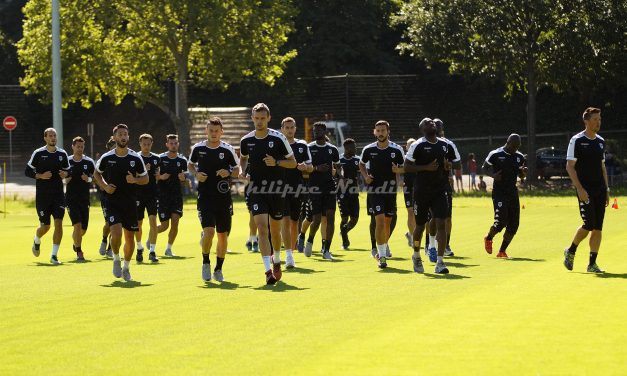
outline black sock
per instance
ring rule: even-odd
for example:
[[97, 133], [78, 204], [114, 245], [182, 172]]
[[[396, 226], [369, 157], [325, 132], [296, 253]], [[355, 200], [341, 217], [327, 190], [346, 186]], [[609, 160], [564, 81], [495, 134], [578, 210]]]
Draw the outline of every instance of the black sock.
[[493, 240], [494, 235], [491, 235], [490, 231], [486, 237], [486, 239], [491, 241], [492, 240]]
[[307, 240], [308, 243], [313, 243], [314, 241], [314, 235], [310, 233], [310, 234]]
[[446, 246], [449, 246], [450, 242], [450, 238], [451, 236], [449, 232], [447, 235], [446, 244]]
[[589, 265], [593, 265], [596, 264], [596, 260], [598, 253], [596, 252], [590, 252]]
[[418, 247], [414, 246], [413, 249], [416, 254], [417, 252], [419, 256], [420, 253], [420, 247]]
[[511, 240], [512, 239], [508, 240], [504, 238], [503, 240], [499, 251], [501, 252], [505, 252], [511, 241]]
[[568, 252], [574, 255], [576, 252], [578, 245], [576, 245], [573, 243], [570, 244], [572, 245], [568, 248]]
[[322, 242], [322, 251], [325, 252], [328, 250], [327, 245], [327, 241], [323, 239]]
[[331, 240], [326, 240], [324, 241], [325, 247], [325, 251], [330, 252], [330, 248]]
[[103, 236], [102, 240], [103, 241], [101, 242], [106, 244], [107, 242], [107, 237], [105, 236]]
[[74, 251], [77, 252], [82, 252], [82, 247], [80, 246], [74, 246]]
[[203, 264], [210, 264], [209, 254], [202, 253], [204, 254], [202, 254], [203, 260]]
[[225, 259], [224, 258], [216, 257], [216, 268], [215, 266], [214, 271], [221, 270]]
[[299, 238], [304, 240], [305, 238], [305, 234], [304, 232], [300, 232], [299, 234]]

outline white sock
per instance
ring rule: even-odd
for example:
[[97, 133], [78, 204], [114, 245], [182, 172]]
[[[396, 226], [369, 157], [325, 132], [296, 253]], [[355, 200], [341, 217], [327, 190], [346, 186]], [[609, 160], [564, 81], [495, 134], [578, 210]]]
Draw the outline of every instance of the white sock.
[[166, 249], [170, 249], [171, 251], [172, 245], [171, 243], [167, 243]]
[[379, 257], [384, 257], [386, 256], [386, 252], [387, 248], [386, 244], [377, 244], [376, 246], [377, 248]]
[[113, 255], [113, 259], [114, 261], [118, 261], [120, 260], [120, 256], [118, 252], [117, 255], [115, 252]]
[[429, 247], [432, 248], [437, 248], [437, 245], [436, 236], [429, 235]]
[[250, 238], [251, 242], [258, 242], [258, 236], [254, 235], [251, 235]]
[[143, 250], [143, 246], [141, 241], [137, 241], [136, 243], [137, 247], [137, 250]]
[[267, 271], [271, 269], [271, 256], [262, 256], [263, 263], [265, 268], [265, 271]]
[[441, 256], [437, 256], [437, 263], [443, 263], [443, 257]]
[[150, 243], [150, 252], [153, 253], [155, 252], [156, 244], [152, 243]]
[[285, 250], [286, 254], [286, 258], [293, 258], [292, 250], [291, 249], [287, 249]]
[[37, 244], [41, 244], [41, 240], [36, 234], [34, 237], [34, 243]]
[[280, 263], [281, 261], [280, 255], [280, 251], [274, 251], [273, 256], [273, 262], [276, 263]]
[[128, 270], [129, 268], [129, 264], [130, 262], [126, 260], [124, 260], [123, 263], [123, 268]]
[[415, 252], [415, 251], [413, 252], [414, 258], [419, 259], [420, 259], [420, 252]]
[[60, 245], [58, 244], [53, 244], [52, 247], [52, 254], [53, 256], [57, 256]]

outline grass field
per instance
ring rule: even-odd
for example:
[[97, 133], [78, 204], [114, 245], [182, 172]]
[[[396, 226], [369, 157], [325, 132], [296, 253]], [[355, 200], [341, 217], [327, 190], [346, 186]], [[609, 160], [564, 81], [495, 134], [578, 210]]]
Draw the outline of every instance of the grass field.
[[[390, 245], [394, 255], [387, 270], [379, 271], [369, 253], [368, 218], [364, 215], [351, 236], [354, 249], [342, 252], [338, 233], [333, 243], [336, 262], [323, 261], [318, 252], [310, 259], [296, 253], [297, 269], [283, 273], [283, 280], [274, 287], [266, 287], [260, 255], [248, 253], [243, 246], [247, 235], [247, 216], [243, 203], [236, 204], [233, 231], [224, 270], [227, 282], [205, 284], [200, 277], [199, 225], [193, 205], [186, 205], [182, 228], [174, 248], [177, 258], [161, 258], [161, 263], [130, 266], [135, 283], [124, 283], [111, 275], [112, 263], [96, 254], [103, 220], [98, 207], [92, 207], [92, 220], [84, 245], [89, 264], [72, 263], [71, 234], [68, 217], [59, 258], [65, 263], [57, 267], [48, 266], [51, 236], [44, 237], [41, 257], [34, 258], [30, 249], [36, 221], [35, 210], [20, 202], [9, 203], [7, 219], [0, 217], [2, 246], [0, 262], [2, 319], [0, 323], [0, 374], [217, 374], [379, 374], [482, 374], [515, 375], [627, 374], [627, 262], [624, 255], [627, 238], [627, 207], [616, 210], [608, 209], [598, 264], [609, 272], [603, 275], [584, 274], [588, 258], [587, 244], [580, 245], [573, 272], [567, 272], [562, 265], [562, 253], [580, 222], [574, 197], [524, 198], [520, 231], [508, 251], [513, 260], [498, 260], [484, 253], [482, 239], [493, 219], [490, 198], [460, 198], [455, 201], [452, 247], [458, 256], [447, 261], [451, 275], [436, 276], [429, 262], [425, 276], [411, 272], [411, 251], [404, 239], [406, 212], [401, 209], [398, 226]], [[157, 253], [162, 254], [164, 242], [160, 240]], [[619, 196], [619, 204], [627, 204], [627, 198]], [[502, 241], [498, 235], [494, 247]]]

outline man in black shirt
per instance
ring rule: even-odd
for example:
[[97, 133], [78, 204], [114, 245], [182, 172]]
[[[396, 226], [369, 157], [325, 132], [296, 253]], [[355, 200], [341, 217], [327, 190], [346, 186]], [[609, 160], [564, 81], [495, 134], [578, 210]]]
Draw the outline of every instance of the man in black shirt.
[[564, 251], [564, 265], [568, 270], [572, 270], [577, 246], [590, 234], [589, 244], [590, 248], [590, 256], [587, 271], [594, 273], [603, 273], [596, 262], [601, 242], [605, 208], [609, 203], [609, 189], [607, 172], [604, 161], [605, 141], [598, 133], [601, 125], [601, 109], [591, 107], [586, 109], [583, 115], [585, 130], [572, 137], [567, 150], [567, 171], [572, 182], [576, 189], [579, 202], [579, 210], [584, 224], [576, 232], [570, 247]]
[[[375, 235], [379, 268], [387, 268], [387, 245], [390, 235], [391, 218], [396, 214], [396, 203], [398, 174], [403, 172], [404, 157], [402, 147], [393, 142], [389, 141], [389, 122], [380, 119], [375, 125], [373, 133], [378, 140], [363, 148], [359, 166], [362, 177], [368, 186], [368, 211], [375, 217]], [[365, 169], [368, 162], [369, 170]]]
[[233, 213], [230, 179], [239, 175], [239, 160], [233, 147], [220, 139], [223, 134], [223, 125], [221, 119], [213, 116], [206, 124], [207, 139], [194, 145], [190, 154], [188, 165], [188, 170], [198, 179], [198, 193], [197, 210], [203, 232], [201, 242], [203, 262], [201, 275], [204, 281], [210, 281], [212, 276], [209, 256], [214, 236], [217, 231], [216, 264], [213, 273], [213, 278], [220, 283], [224, 280], [222, 268], [227, 250], [228, 236], [231, 229], [231, 220]]
[[[412, 173], [405, 172], [403, 175], [403, 189], [405, 206], [407, 211], [407, 222], [408, 232], [405, 233], [409, 246], [413, 248], [413, 234], [415, 227], [415, 217], [413, 211], [413, 189], [416, 173]], [[406, 143], [405, 150], [407, 152], [412, 144], [416, 141], [414, 138], [409, 138]]]
[[313, 240], [322, 220], [322, 215], [324, 212], [326, 219], [326, 231], [322, 235], [322, 254], [324, 259], [333, 260], [330, 250], [330, 246], [334, 231], [334, 223], [336, 204], [336, 184], [333, 178], [333, 170], [338, 168], [339, 162], [339, 151], [335, 146], [327, 142], [326, 135], [326, 125], [322, 122], [318, 122], [313, 125], [313, 134], [315, 141], [308, 144], [312, 159], [313, 171], [309, 177], [309, 188], [310, 198], [312, 205], [313, 221], [309, 229], [310, 233], [304, 250], [305, 256], [309, 257], [312, 253]]
[[85, 142], [82, 137], [75, 137], [72, 141], [73, 156], [69, 160], [71, 168], [70, 175], [65, 179], [66, 185], [66, 202], [69, 214], [73, 227], [73, 248], [76, 254], [76, 260], [80, 262], [85, 261], [82, 246], [82, 239], [88, 227], [89, 220], [90, 198], [90, 189], [93, 175], [95, 168], [95, 162], [90, 158], [83, 154], [84, 150]]
[[63, 233], [62, 228], [62, 222], [65, 211], [65, 202], [62, 179], [67, 178], [70, 168], [67, 153], [62, 149], [56, 147], [57, 133], [53, 128], [47, 128], [44, 132], [44, 139], [47, 145], [37, 149], [33, 152], [25, 170], [26, 176], [36, 179], [36, 208], [40, 224], [36, 231], [32, 248], [33, 253], [37, 258], [40, 253], [41, 238], [50, 230], [50, 215], [54, 218], [53, 244], [50, 262], [55, 265], [60, 264], [57, 256]]
[[421, 239], [425, 228], [425, 224], [429, 219], [430, 215], [436, 219], [437, 235], [437, 252], [435, 273], [445, 274], [449, 272], [443, 260], [446, 242], [446, 236], [445, 219], [448, 214], [447, 184], [449, 184], [448, 175], [452, 165], [451, 161], [456, 159], [454, 150], [445, 140], [438, 138], [435, 123], [429, 118], [425, 118], [420, 123], [420, 128], [424, 136], [411, 145], [405, 160], [405, 172], [416, 172], [416, 178], [414, 184], [414, 213], [416, 217], [416, 226], [413, 237], [414, 241], [414, 253], [412, 257], [415, 272], [422, 273], [424, 269], [420, 255]]
[[350, 241], [347, 234], [355, 227], [358, 222], [360, 209], [359, 204], [359, 166], [360, 158], [356, 155], [356, 143], [352, 138], [348, 138], [343, 141], [344, 153], [340, 158], [339, 181], [337, 199], [341, 217], [340, 229], [343, 249], [348, 249], [350, 245]]
[[178, 136], [174, 134], [170, 134], [166, 136], [166, 147], [168, 151], [160, 155], [158, 182], [159, 202], [158, 208], [160, 224], [157, 228], [158, 233], [164, 232], [170, 228], [168, 235], [168, 242], [164, 254], [169, 257], [173, 257], [172, 246], [178, 233], [178, 228], [180, 219], [183, 215], [183, 199], [181, 183], [186, 181], [186, 176], [188, 161], [184, 156], [178, 153], [179, 145]]
[[[99, 250], [100, 256], [105, 256], [109, 258], [113, 258], [113, 253], [111, 248], [110, 235], [110, 230], [107, 217], [106, 208], [106, 202], [107, 196], [106, 192], [101, 189], [97, 184], [95, 184], [100, 202], [101, 208], [104, 218], [104, 224], [102, 230], [102, 238]], [[107, 152], [113, 149], [117, 146], [114, 139], [112, 135], [107, 142], [106, 146]], [[100, 159], [100, 155], [97, 154], [97, 160]]]
[[518, 178], [525, 179], [527, 169], [524, 155], [518, 151], [521, 145], [521, 137], [517, 134], [510, 134], [505, 145], [490, 152], [483, 165], [483, 169], [486, 174], [494, 179], [492, 194], [494, 213], [494, 222], [484, 240], [485, 249], [488, 254], [492, 254], [492, 244], [494, 236], [504, 228], [506, 230], [503, 236], [503, 240], [497, 256], [499, 258], [508, 259], [507, 248], [517, 231], [520, 219], [520, 208], [517, 185]]
[[149, 260], [154, 263], [158, 261], [155, 250], [157, 235], [157, 227], [156, 218], [158, 211], [158, 196], [157, 177], [159, 173], [160, 156], [150, 151], [153, 145], [153, 137], [149, 134], [142, 134], [139, 138], [139, 142], [141, 150], [140, 155], [148, 172], [149, 180], [148, 184], [137, 186], [137, 206], [138, 230], [135, 235], [136, 243], [137, 247], [136, 260], [139, 263], [143, 262], [142, 226], [144, 217], [146, 211], [148, 213], [149, 225], [149, 232], [146, 246], [149, 250]]
[[285, 264], [286, 268], [290, 269], [295, 267], [295, 261], [292, 253], [295, 248], [298, 235], [298, 224], [303, 200], [306, 196], [306, 188], [303, 177], [303, 173], [309, 173], [313, 171], [313, 167], [311, 164], [311, 157], [307, 143], [302, 140], [295, 139], [296, 126], [295, 119], [288, 117], [281, 121], [281, 131], [288, 141], [294, 154], [297, 164], [296, 168], [289, 168], [285, 170], [286, 178], [286, 191], [284, 205], [284, 214], [282, 225], [282, 238], [286, 253], [286, 259]]
[[[106, 192], [106, 213], [111, 233], [111, 242], [113, 253], [113, 275], [117, 278], [123, 277], [127, 281], [132, 281], [129, 268], [134, 249], [134, 232], [138, 230], [136, 203], [136, 185], [146, 185], [149, 180], [142, 158], [127, 146], [129, 138], [128, 127], [124, 124], [120, 124], [113, 128], [113, 134], [116, 144], [116, 148], [106, 153], [97, 161], [94, 177], [99, 187]], [[119, 254], [122, 239], [124, 235], [124, 267], [122, 263]]]
[[[285, 181], [285, 168], [296, 168], [297, 163], [290, 145], [286, 138], [280, 132], [268, 128], [268, 124], [271, 119], [269, 108], [264, 103], [259, 103], [252, 108], [252, 119], [256, 129], [244, 136], [240, 142], [240, 171], [244, 172], [250, 165], [249, 201], [258, 231], [259, 245], [265, 270], [266, 284], [275, 284], [282, 276], [280, 256], [281, 236], [281, 222], [284, 215], [283, 202], [283, 188]], [[272, 240], [270, 245], [270, 235]]]

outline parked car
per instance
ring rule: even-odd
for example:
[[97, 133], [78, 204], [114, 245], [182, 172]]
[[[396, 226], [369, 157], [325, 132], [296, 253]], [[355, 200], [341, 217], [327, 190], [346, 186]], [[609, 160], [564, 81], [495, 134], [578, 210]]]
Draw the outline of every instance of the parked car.
[[561, 176], [559, 177], [567, 176], [566, 167], [566, 152], [552, 146], [538, 149], [536, 152], [536, 165], [538, 174], [541, 178], [548, 179], [553, 176]]

